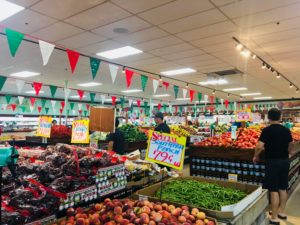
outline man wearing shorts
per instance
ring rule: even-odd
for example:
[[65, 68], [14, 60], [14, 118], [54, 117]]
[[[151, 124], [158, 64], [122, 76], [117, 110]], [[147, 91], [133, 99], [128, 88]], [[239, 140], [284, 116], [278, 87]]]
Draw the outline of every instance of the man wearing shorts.
[[283, 219], [287, 219], [287, 217], [284, 213], [286, 203], [288, 196], [287, 192], [288, 184], [289, 162], [289, 154], [291, 154], [292, 148], [292, 136], [290, 130], [286, 128], [280, 124], [281, 114], [280, 110], [273, 108], [268, 111], [268, 118], [270, 122], [269, 126], [263, 129], [257, 145], [255, 151], [253, 161], [255, 164], [258, 160], [260, 153], [265, 149], [265, 167], [266, 165], [265, 173], [264, 188], [268, 189], [270, 193], [271, 197], [271, 207], [272, 211], [271, 213], [270, 224], [274, 224], [279, 225], [280, 223], [278, 218]]

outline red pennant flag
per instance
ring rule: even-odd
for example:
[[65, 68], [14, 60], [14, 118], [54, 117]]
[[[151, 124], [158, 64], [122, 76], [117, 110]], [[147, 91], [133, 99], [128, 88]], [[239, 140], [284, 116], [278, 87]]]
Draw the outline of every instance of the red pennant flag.
[[82, 113], [82, 110], [78, 110], [78, 112], [81, 116]]
[[179, 112], [178, 111], [178, 106], [175, 106], [175, 113]]
[[62, 108], [59, 110], [61, 115], [63, 112], [63, 108]]
[[138, 108], [140, 108], [141, 104], [141, 100], [137, 100], [137, 102], [136, 100]]
[[34, 106], [36, 99], [37, 98], [31, 97], [30, 98], [30, 102], [32, 106]]
[[12, 111], [15, 111], [17, 105], [15, 104], [11, 104]]
[[134, 72], [130, 70], [125, 69], [126, 80], [127, 84], [127, 88], [129, 88], [131, 84], [132, 79]]
[[36, 96], [38, 96], [40, 91], [42, 87], [42, 83], [34, 82], [33, 81], [33, 86], [36, 93]]
[[160, 103], [158, 103], [157, 107], [159, 111], [160, 111], [160, 110], [162, 106], [162, 104]]
[[63, 101], [60, 102], [62, 108], [63, 110], [65, 106], [65, 102]]
[[140, 113], [142, 114], [143, 113], [143, 109], [140, 109]]
[[210, 103], [213, 104], [214, 104], [214, 96], [209, 96], [210, 100]]
[[77, 90], [78, 95], [80, 100], [82, 100], [84, 95], [84, 91], [80, 90]]
[[71, 69], [72, 73], [74, 73], [76, 66], [77, 65], [80, 54], [77, 52], [69, 49], [65, 50], [67, 51], [67, 53]]
[[189, 90], [190, 98], [190, 102], [192, 102], [194, 98], [195, 91], [193, 90]]
[[116, 96], [111, 96], [112, 101], [112, 105], [114, 105], [115, 107], [116, 103]]
[[163, 84], [165, 86], [166, 90], [168, 90], [169, 84], [168, 82], [163, 81], [162, 85]]
[[40, 113], [42, 109], [42, 107], [40, 106], [38, 106], [38, 112]]
[[90, 104], [86, 104], [86, 109], [89, 110], [90, 108]]
[[229, 103], [230, 102], [226, 99], [224, 103], [225, 103], [226, 110], [228, 107]]

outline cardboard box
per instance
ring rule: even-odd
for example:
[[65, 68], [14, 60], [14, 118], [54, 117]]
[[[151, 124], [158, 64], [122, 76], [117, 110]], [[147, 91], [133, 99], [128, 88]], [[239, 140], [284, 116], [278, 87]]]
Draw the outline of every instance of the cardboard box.
[[[222, 207], [221, 211], [212, 210], [201, 208], [194, 206], [190, 205], [188, 206], [198, 208], [205, 213], [210, 216], [219, 219], [232, 219], [243, 211], [249, 205], [256, 199], [259, 197], [262, 192], [262, 187], [254, 185], [224, 181], [222, 181], [197, 177], [184, 177], [182, 178], [172, 178], [164, 182], [167, 182], [171, 180], [179, 179], [183, 179], [190, 180], [188, 179], [197, 180], [202, 182], [215, 183], [224, 187], [228, 187], [240, 190], [246, 192], [248, 195], [243, 199], [237, 203], [232, 205], [224, 206]], [[156, 202], [161, 200], [158, 198], [154, 197], [157, 190], [161, 187], [161, 183], [156, 183], [158, 184], [153, 185], [141, 190], [137, 191], [136, 194], [139, 199], [146, 199]], [[162, 202], [170, 203], [174, 204], [174, 202], [170, 202], [162, 200]], [[185, 204], [176, 203], [176, 205], [181, 206]]]

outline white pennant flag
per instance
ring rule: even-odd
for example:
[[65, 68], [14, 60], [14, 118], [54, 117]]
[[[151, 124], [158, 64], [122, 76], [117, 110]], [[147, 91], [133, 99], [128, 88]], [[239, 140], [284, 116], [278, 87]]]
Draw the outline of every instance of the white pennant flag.
[[153, 79], [153, 87], [154, 95], [156, 92], [159, 84], [159, 80]]
[[7, 108], [7, 104], [2, 104], [2, 105], [1, 109], [4, 110], [8, 109]]
[[51, 100], [51, 104], [54, 111], [55, 108], [56, 102], [55, 100]]
[[72, 113], [74, 116], [76, 111], [74, 109], [73, 111], [72, 109]]
[[100, 95], [101, 100], [102, 104], [103, 106], [106, 98], [106, 96], [104, 95]]
[[128, 99], [129, 108], [130, 106], [131, 108], [133, 101], [132, 99]]
[[173, 111], [172, 104], [169, 104], [169, 112], [172, 113]]
[[80, 102], [78, 105], [78, 110], [82, 110], [82, 104]]
[[52, 53], [55, 47], [55, 45], [51, 44], [41, 40], [39, 40], [39, 45], [43, 61], [43, 66], [47, 65], [47, 64]]
[[183, 98], [186, 98], [187, 94], [187, 89], [182, 89], [183, 93]]
[[224, 101], [224, 99], [220, 99], [221, 103], [222, 108], [223, 107]]
[[208, 100], [208, 95], [204, 95], [204, 100], [205, 106], [207, 104]]
[[24, 98], [23, 96], [18, 96], [19, 105], [22, 105]]
[[64, 88], [65, 100], [66, 102], [71, 92], [71, 90], [67, 88]]
[[114, 83], [118, 72], [119, 66], [113, 65], [114, 64], [109, 64], [109, 67], [112, 80], [112, 83]]
[[237, 103], [235, 101], [234, 103], [234, 111], [236, 111], [237, 107]]
[[32, 113], [34, 109], [34, 106], [30, 106], [30, 112]]
[[22, 90], [25, 84], [25, 81], [21, 80], [16, 80], [17, 92], [20, 93], [21, 93]]

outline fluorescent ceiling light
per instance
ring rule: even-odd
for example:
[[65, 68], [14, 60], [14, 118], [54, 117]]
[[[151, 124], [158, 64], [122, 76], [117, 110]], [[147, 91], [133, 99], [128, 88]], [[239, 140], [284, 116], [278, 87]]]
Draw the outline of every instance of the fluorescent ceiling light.
[[166, 71], [161, 72], [161, 74], [169, 76], [183, 74], [196, 72], [197, 71], [191, 68], [181, 68], [183, 69], [179, 69]]
[[227, 80], [223, 79], [218, 79], [214, 80], [210, 80], [206, 81], [198, 82], [200, 85], [220, 85], [227, 84], [228, 82]]
[[223, 91], [227, 91], [229, 92], [232, 91], [230, 92], [235, 91], [239, 91], [248, 90], [248, 88], [244, 87], [240, 87], [238, 88], [231, 88], [223, 89]]
[[257, 93], [259, 92], [255, 93], [246, 93], [240, 95], [242, 96], [252, 96], [261, 95], [261, 93]]
[[[34, 90], [30, 90], [32, 91], [27, 91], [24, 93], [31, 94], [36, 94], [36, 91]], [[40, 94], [44, 93], [44, 91], [39, 91]]]
[[22, 72], [18, 72], [16, 73], [10, 74], [10, 76], [15, 77], [27, 78], [28, 77], [37, 76], [41, 74], [37, 72], [24, 71], [20, 71]]
[[[80, 96], [78, 95], [72, 95], [74, 96], [70, 96], [70, 98], [78, 98], [79, 100]], [[83, 98], [86, 98], [86, 95], [83, 95]]]
[[158, 95], [153, 95], [153, 97], [169, 97], [171, 95], [167, 94], [156, 94]]
[[186, 101], [191, 99], [189, 98], [178, 98], [175, 100], [182, 101]]
[[24, 7], [20, 6], [10, 2], [4, 0], [0, 0], [0, 21], [2, 21], [6, 19], [23, 10], [24, 10]]
[[138, 49], [134, 48], [130, 46], [126, 46], [124, 47], [115, 49], [98, 53], [96, 54], [99, 56], [110, 59], [114, 59], [123, 57], [133, 55], [142, 53], [142, 51]]
[[265, 97], [255, 97], [252, 99], [259, 100], [272, 99], [272, 97], [267, 96]]
[[102, 83], [92, 82], [88, 82], [90, 83], [85, 83], [77, 84], [77, 86], [88, 87], [98, 86], [102, 85]]
[[132, 89], [128, 90], [124, 90], [120, 92], [127, 93], [135, 93], [142, 92], [142, 90], [138, 89]]

